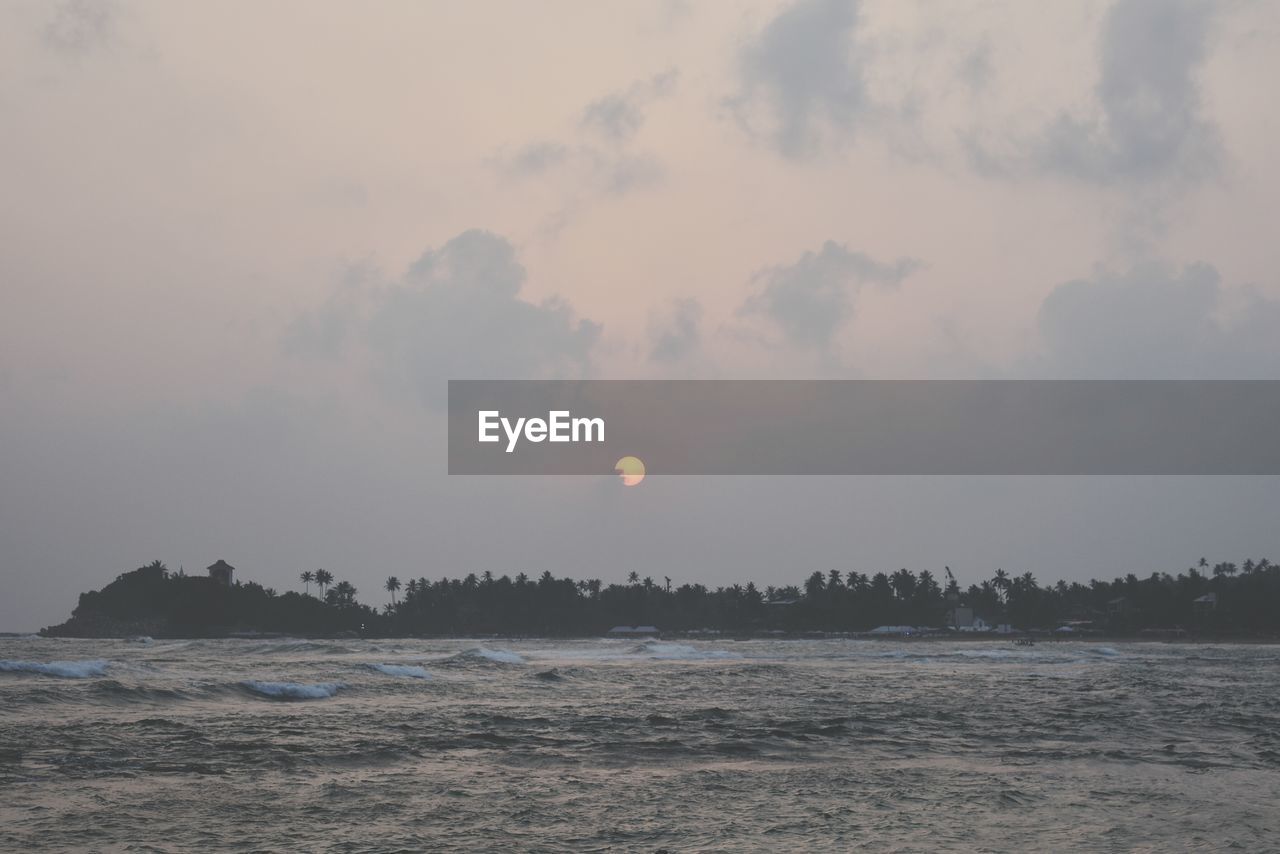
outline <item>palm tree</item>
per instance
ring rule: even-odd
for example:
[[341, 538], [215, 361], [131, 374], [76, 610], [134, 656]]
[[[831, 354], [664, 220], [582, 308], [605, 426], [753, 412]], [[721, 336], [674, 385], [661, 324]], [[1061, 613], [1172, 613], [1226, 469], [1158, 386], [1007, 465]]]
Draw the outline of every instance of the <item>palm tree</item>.
[[815, 599], [825, 591], [825, 576], [819, 571], [814, 571], [808, 578], [805, 583], [805, 594], [807, 598]]
[[638, 584], [639, 580], [638, 572], [634, 571], [631, 571], [628, 576], [628, 583], [633, 585]]
[[[992, 586], [1002, 594], [1006, 594], [1011, 585], [1011, 581], [1008, 575], [1002, 568], [998, 568], [996, 571], [992, 580]], [[1007, 598], [1007, 595], [1001, 598]]]
[[384, 587], [392, 596], [392, 605], [396, 605], [396, 592], [401, 589], [401, 584], [399, 580], [396, 576], [391, 576], [386, 579]]
[[327, 588], [333, 581], [333, 575], [325, 569], [317, 569], [314, 574], [314, 580], [321, 589], [323, 596]]
[[303, 571], [300, 575], [300, 579], [304, 584], [305, 591], [309, 596], [309, 584], [315, 580], [315, 574], [311, 571]]

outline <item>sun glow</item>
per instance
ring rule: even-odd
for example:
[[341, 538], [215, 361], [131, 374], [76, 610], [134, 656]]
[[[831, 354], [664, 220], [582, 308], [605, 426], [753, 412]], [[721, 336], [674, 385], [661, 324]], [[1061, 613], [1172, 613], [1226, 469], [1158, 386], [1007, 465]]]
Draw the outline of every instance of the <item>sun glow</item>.
[[619, 475], [624, 486], [631, 487], [639, 484], [645, 479], [645, 467], [643, 462], [635, 456], [627, 456], [620, 459], [615, 465], [615, 470]]

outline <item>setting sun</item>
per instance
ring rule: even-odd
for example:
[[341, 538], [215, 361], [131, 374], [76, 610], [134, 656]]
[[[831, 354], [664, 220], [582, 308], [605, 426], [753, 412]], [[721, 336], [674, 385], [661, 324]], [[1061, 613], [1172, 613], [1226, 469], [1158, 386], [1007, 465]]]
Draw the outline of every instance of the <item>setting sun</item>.
[[619, 475], [624, 486], [632, 487], [640, 484], [645, 479], [645, 467], [643, 462], [635, 456], [627, 456], [620, 459], [615, 465], [615, 470]]

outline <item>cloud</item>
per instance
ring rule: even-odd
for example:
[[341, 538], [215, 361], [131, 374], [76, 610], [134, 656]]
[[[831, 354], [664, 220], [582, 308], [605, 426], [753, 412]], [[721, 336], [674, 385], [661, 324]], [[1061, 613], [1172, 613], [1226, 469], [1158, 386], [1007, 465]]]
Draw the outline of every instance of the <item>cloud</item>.
[[497, 172], [509, 179], [525, 179], [547, 176], [554, 171], [557, 179], [582, 189], [574, 189], [566, 206], [552, 218], [552, 231], [558, 231], [572, 214], [581, 209], [585, 198], [616, 197], [661, 183], [666, 173], [661, 161], [652, 154], [636, 150], [630, 144], [644, 125], [646, 107], [674, 91], [680, 73], [673, 68], [632, 84], [624, 90], [609, 94], [588, 104], [583, 110], [577, 126], [578, 142], [567, 143], [554, 140], [540, 140], [526, 144], [511, 154], [501, 152], [488, 160]]
[[630, 155], [603, 159], [597, 164], [599, 184], [607, 194], [618, 196], [623, 195], [630, 191], [660, 184], [666, 174], [660, 161], [649, 155]]
[[569, 303], [557, 297], [534, 302], [520, 296], [527, 275], [512, 246], [503, 236], [472, 229], [423, 254], [399, 280], [368, 287], [345, 287], [322, 308], [298, 318], [286, 334], [286, 351], [298, 354], [338, 356], [353, 342], [366, 348], [372, 368], [394, 388], [408, 389], [433, 406], [443, 403], [447, 379], [534, 379], [583, 377], [602, 326], [576, 316]]
[[644, 110], [652, 102], [672, 93], [678, 79], [678, 70], [669, 69], [645, 81], [638, 81], [623, 91], [611, 93], [587, 105], [583, 112], [580, 124], [583, 128], [596, 133], [615, 143], [625, 142], [634, 137], [644, 124], [645, 116]]
[[686, 359], [698, 350], [700, 343], [700, 325], [703, 314], [701, 303], [697, 299], [685, 298], [672, 301], [666, 308], [651, 315], [649, 324], [650, 360], [660, 362], [676, 362]]
[[1083, 117], [1064, 112], [1045, 130], [1038, 155], [1039, 164], [1047, 170], [1095, 182], [1126, 180], [1144, 182], [1167, 177], [1197, 179], [1213, 171], [1220, 153], [1216, 128], [1201, 115], [1201, 101], [1196, 74], [1205, 59], [1213, 8], [1201, 0], [1118, 0], [1107, 13], [1101, 38], [1100, 77], [1096, 87], [1098, 113]]
[[1042, 359], [1032, 366], [1035, 375], [1074, 378], [1183, 379], [1280, 378], [1280, 343], [1273, 333], [1280, 323], [1280, 302], [1250, 289], [1226, 290], [1216, 269], [1207, 263], [1195, 263], [1178, 270], [1162, 264], [1144, 264], [1119, 273], [1100, 271], [1093, 278], [1070, 281], [1055, 288], [1041, 305], [1038, 321], [1045, 348]]
[[782, 11], [764, 29], [756, 40], [745, 47], [739, 57], [742, 92], [728, 103], [749, 131], [754, 129], [756, 113], [765, 113], [766, 134], [776, 149], [787, 158], [803, 159], [814, 155], [828, 143], [846, 142], [871, 107], [863, 68], [853, 41], [858, 30], [859, 10], [855, 0], [801, 0]]
[[957, 68], [957, 75], [961, 81], [965, 83], [971, 92], [978, 92], [987, 88], [993, 78], [992, 46], [990, 40], [984, 37], [980, 43], [967, 53]]
[[881, 264], [862, 252], [851, 251], [842, 245], [828, 240], [818, 252], [806, 252], [795, 264], [767, 268], [753, 276], [754, 291], [739, 310], [740, 315], [762, 314], [779, 328], [790, 343], [803, 347], [829, 348], [833, 336], [852, 314], [854, 297], [864, 284], [895, 285], [920, 265], [916, 260], [903, 258], [891, 264]]
[[52, 49], [68, 55], [83, 55], [104, 46], [110, 41], [115, 26], [117, 12], [115, 4], [109, 0], [68, 0], [57, 5], [44, 31], [44, 41]]
[[495, 158], [494, 163], [507, 175], [513, 177], [529, 177], [543, 174], [564, 163], [572, 156], [569, 148], [563, 144], [552, 141], [538, 141], [524, 145], [509, 157]]

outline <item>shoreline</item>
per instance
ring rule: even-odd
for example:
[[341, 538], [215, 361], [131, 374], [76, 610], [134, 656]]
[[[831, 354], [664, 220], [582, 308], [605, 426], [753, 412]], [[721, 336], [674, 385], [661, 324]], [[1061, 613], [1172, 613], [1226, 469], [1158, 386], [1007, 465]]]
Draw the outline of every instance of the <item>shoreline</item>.
[[1157, 643], [1169, 645], [1280, 645], [1280, 637], [1197, 636], [1177, 637], [1137, 637], [1130, 635], [1087, 635], [1057, 636], [1016, 633], [1002, 635], [978, 633], [914, 635], [875, 635], [867, 633], [722, 633], [677, 631], [640, 636], [610, 636], [605, 634], [549, 635], [464, 634], [414, 635], [374, 635], [360, 636], [325, 634], [299, 634], [270, 632], [187, 635], [50, 635], [39, 632], [23, 633], [0, 632], [0, 640], [106, 640], [137, 641], [142, 639], [171, 641], [224, 640], [257, 642], [274, 640], [331, 641], [365, 640], [370, 641], [441, 640], [492, 641], [628, 641], [639, 643], [647, 641], [716, 641], [737, 643], [756, 641], [805, 641], [842, 640], [923, 644], [949, 642], [967, 643], [1033, 641], [1035, 645], [1067, 643], [1116, 644]]

